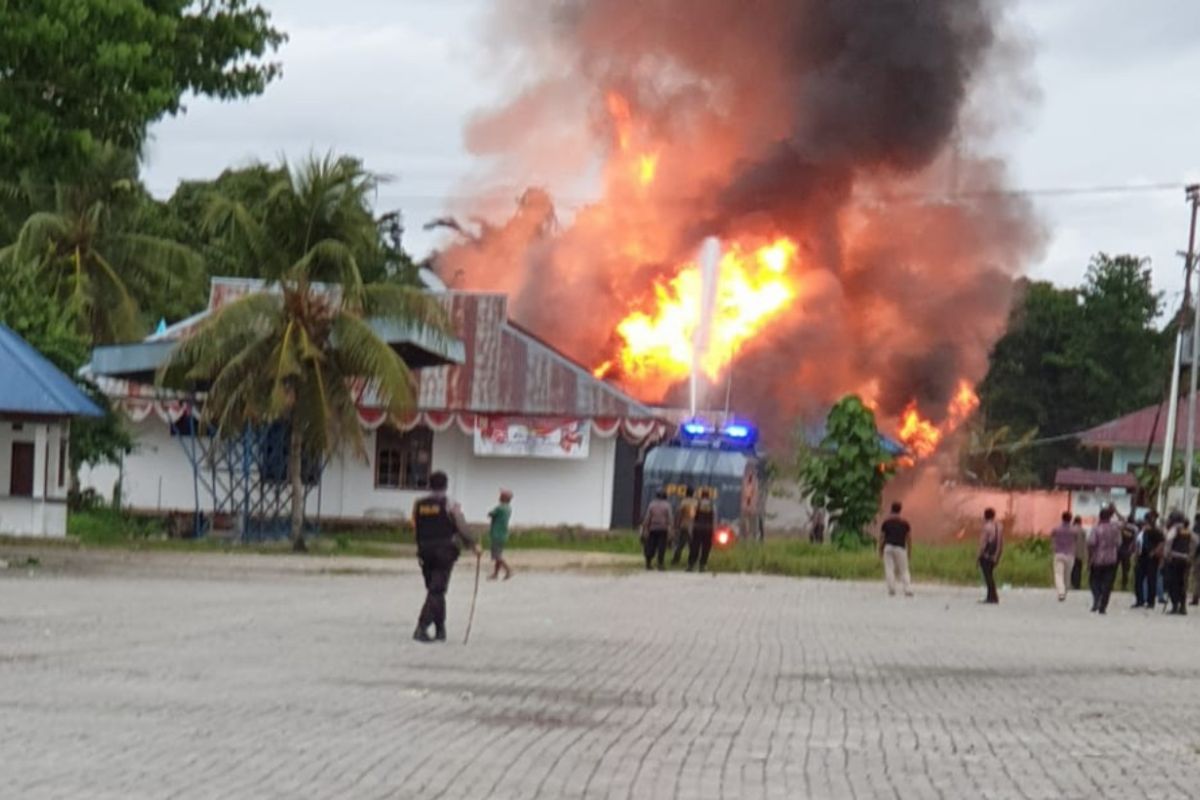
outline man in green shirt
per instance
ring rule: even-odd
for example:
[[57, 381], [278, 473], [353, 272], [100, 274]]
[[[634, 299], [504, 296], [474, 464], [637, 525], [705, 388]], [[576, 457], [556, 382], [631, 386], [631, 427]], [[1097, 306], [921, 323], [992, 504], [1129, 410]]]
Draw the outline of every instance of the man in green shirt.
[[504, 580], [511, 578], [511, 570], [503, 556], [504, 550], [508, 536], [508, 527], [511, 516], [511, 500], [513, 496], [512, 491], [502, 490], [500, 494], [499, 503], [489, 513], [490, 522], [489, 537], [492, 558], [494, 563], [494, 570], [488, 580], [495, 580], [499, 576], [500, 570], [504, 570]]

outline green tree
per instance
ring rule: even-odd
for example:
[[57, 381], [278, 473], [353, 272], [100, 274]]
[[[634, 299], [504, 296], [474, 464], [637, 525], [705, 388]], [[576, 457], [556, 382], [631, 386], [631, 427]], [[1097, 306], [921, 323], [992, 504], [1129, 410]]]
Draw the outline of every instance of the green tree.
[[1038, 484], [1037, 477], [1029, 467], [1025, 454], [1037, 433], [1033, 428], [1016, 438], [1008, 427], [986, 430], [975, 424], [969, 431], [960, 453], [960, 470], [968, 482], [982, 485], [1002, 487], [1007, 489], [1026, 488]]
[[363, 446], [353, 391], [355, 381], [368, 381], [387, 410], [399, 414], [413, 407], [412, 376], [400, 356], [375, 334], [367, 319], [389, 319], [443, 333], [452, 331], [445, 311], [431, 295], [398, 285], [363, 285], [357, 254], [378, 244], [378, 231], [367, 205], [375, 181], [354, 159], [311, 159], [287, 173], [286, 184], [277, 187], [261, 216], [252, 215], [227, 198], [215, 198], [209, 219], [262, 264], [277, 291], [254, 294], [225, 307], [179, 346], [159, 380], [174, 386], [204, 386], [207, 392], [202, 415], [224, 437], [238, 436], [246, 427], [282, 422], [289, 426], [288, 475], [292, 490], [291, 533], [294, 549], [304, 550], [303, 456], [319, 458], [350, 444], [361, 454]]
[[[69, 311], [59, 304], [47, 301], [33, 265], [17, 263], [0, 270], [0, 321], [12, 329], [67, 375], [75, 376], [89, 357], [88, 341], [77, 329]], [[100, 419], [77, 419], [72, 424], [70, 449], [72, 476], [77, 475], [80, 464], [115, 463], [133, 444], [119, 416], [99, 389], [90, 382], [76, 377], [76, 382], [106, 414]]]
[[142, 189], [136, 180], [136, 160], [131, 153], [107, 145], [96, 151], [97, 158], [85, 174], [72, 182], [58, 182], [44, 193], [35, 185], [29, 185], [28, 206], [36, 209], [24, 220], [13, 243], [0, 249], [0, 264], [25, 263], [37, 265], [43, 292], [65, 305], [90, 343], [99, 344], [132, 339], [144, 330], [144, 321], [139, 315], [139, 301], [157, 296], [196, 297], [203, 267], [195, 253], [177, 243], [137, 231], [135, 209]]
[[156, 0], [152, 2], [127, 2], [120, 0], [0, 0], [0, 177], [12, 177], [19, 169], [58, 179], [87, 164], [96, 149], [107, 142], [132, 151], [141, 148], [149, 123], [184, 109], [180, 100], [185, 93], [229, 99], [259, 94], [280, 72], [279, 64], [261, 61], [266, 52], [276, 50], [286, 37], [270, 25], [269, 13], [247, 0]]
[[[286, 166], [259, 164], [225, 170], [216, 179], [182, 182], [166, 202], [149, 201], [144, 210], [143, 229], [186, 245], [202, 256], [210, 276], [266, 277], [264, 266], [237, 236], [227, 235], [231, 217], [240, 216], [255, 219], [266, 219], [275, 190], [285, 191], [289, 181]], [[416, 265], [402, 245], [403, 223], [399, 212], [389, 212], [376, 219], [376, 243], [359, 249], [356, 255], [364, 283], [388, 281], [404, 285], [418, 285]], [[195, 224], [208, 216], [209, 224]]]
[[832, 540], [841, 547], [862, 545], [870, 540], [866, 530], [877, 514], [884, 487], [893, 470], [893, 457], [882, 448], [873, 412], [856, 396], [851, 395], [841, 399], [830, 411], [827, 419], [825, 436], [817, 448], [800, 447], [795, 471], [802, 493], [814, 507], [823, 507], [828, 511], [833, 531]]
[[[990, 353], [989, 371], [979, 387], [982, 416], [989, 430], [1037, 431], [1040, 438], [1064, 437], [1160, 400], [1171, 354], [1171, 334], [1156, 327], [1162, 296], [1154, 290], [1145, 260], [1135, 257], [1098, 255], [1091, 262], [1082, 288], [1061, 289], [1045, 282], [1021, 281], [1006, 332]], [[1086, 465], [1089, 461], [1073, 439], [1022, 448], [1008, 467], [1013, 474], [1032, 473], [1040, 484], [1049, 485], [1058, 466]]]

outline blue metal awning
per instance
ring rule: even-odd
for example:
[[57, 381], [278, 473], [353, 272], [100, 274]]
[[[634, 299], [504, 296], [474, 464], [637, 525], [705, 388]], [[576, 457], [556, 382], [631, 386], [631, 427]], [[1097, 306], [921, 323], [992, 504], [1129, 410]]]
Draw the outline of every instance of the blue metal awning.
[[18, 416], [66, 417], [74, 416], [100, 417], [103, 413], [72, 380], [7, 326], [0, 324], [0, 414]]

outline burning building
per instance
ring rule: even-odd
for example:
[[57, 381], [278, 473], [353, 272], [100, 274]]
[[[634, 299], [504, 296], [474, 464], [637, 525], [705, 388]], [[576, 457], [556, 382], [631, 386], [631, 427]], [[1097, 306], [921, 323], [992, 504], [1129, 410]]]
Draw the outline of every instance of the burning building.
[[[842, 394], [858, 392], [918, 458], [932, 453], [976, 403], [972, 388], [986, 370], [987, 352], [1005, 323], [1012, 279], [1039, 248], [1040, 233], [1028, 202], [1006, 190], [1004, 165], [984, 156], [988, 142], [1023, 98], [1022, 43], [1007, 18], [1007, 4], [990, 0], [760, 0], [751, 4], [716, 0], [503, 0], [492, 27], [496, 69], [514, 77], [512, 98], [470, 120], [465, 140], [484, 166], [472, 180], [472, 200], [454, 213], [486, 222], [458, 230], [438, 257], [438, 272], [456, 288], [508, 292], [514, 318], [644, 402], [684, 406], [698, 325], [707, 325], [695, 360], [711, 391], [723, 395], [731, 367], [733, 406], [761, 423], [767, 445], [784, 443], [800, 420], [820, 415]], [[707, 299], [693, 254], [707, 235], [722, 240], [719, 279]]]

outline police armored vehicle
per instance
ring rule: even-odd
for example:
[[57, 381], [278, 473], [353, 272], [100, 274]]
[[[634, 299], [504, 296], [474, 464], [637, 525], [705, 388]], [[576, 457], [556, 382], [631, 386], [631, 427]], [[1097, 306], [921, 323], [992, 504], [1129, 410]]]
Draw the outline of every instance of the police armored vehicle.
[[641, 502], [642, 514], [659, 489], [665, 492], [676, 508], [690, 485], [698, 496], [705, 491], [714, 499], [716, 517], [713, 546], [728, 547], [739, 538], [762, 539], [766, 492], [766, 465], [757, 448], [757, 431], [747, 423], [731, 422], [719, 427], [700, 420], [691, 420], [682, 424], [673, 438], [648, 452], [643, 463]]

